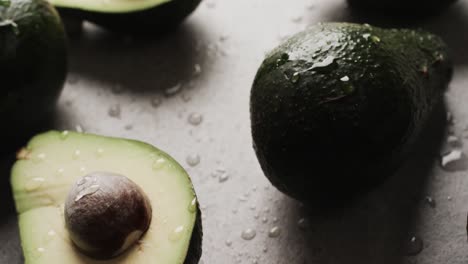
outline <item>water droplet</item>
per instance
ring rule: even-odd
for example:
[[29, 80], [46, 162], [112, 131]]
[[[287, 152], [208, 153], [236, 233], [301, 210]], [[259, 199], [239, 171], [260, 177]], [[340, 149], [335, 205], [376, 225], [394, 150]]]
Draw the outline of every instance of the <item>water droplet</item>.
[[156, 171], [160, 169], [165, 165], [166, 161], [164, 158], [158, 158], [158, 159], [154, 161], [152, 166], [153, 170], [155, 170]]
[[183, 101], [184, 102], [188, 102], [192, 99], [190, 94], [186, 92], [182, 94], [181, 97]]
[[25, 190], [29, 192], [39, 189], [43, 184], [45, 181], [45, 179], [40, 177], [36, 177], [29, 180], [25, 183]]
[[191, 166], [192, 167], [193, 167], [197, 166], [200, 162], [200, 156], [196, 154], [192, 154], [192, 155], [187, 156], [186, 160], [187, 164]]
[[269, 230], [268, 236], [271, 238], [274, 238], [279, 237], [281, 233], [281, 229], [279, 227], [276, 226], [272, 228]]
[[373, 35], [372, 37], [371, 35], [371, 39], [374, 43], [378, 43], [382, 40], [378, 37]]
[[273, 218], [273, 223], [277, 223], [278, 222], [278, 218], [276, 217]]
[[254, 229], [248, 228], [249, 229], [245, 229], [241, 234], [241, 238], [245, 240], [251, 240], [255, 238], [256, 236], [256, 231]]
[[335, 57], [330, 55], [331, 56], [327, 56], [323, 61], [319, 62], [313, 64], [311, 68], [307, 69], [310, 70], [317, 70], [323, 68], [327, 68], [332, 65], [335, 61]]
[[191, 113], [188, 118], [189, 125], [190, 124], [196, 126], [200, 125], [201, 124], [203, 120], [203, 116], [201, 114], [195, 113]]
[[462, 171], [467, 169], [468, 167], [468, 162], [466, 157], [464, 153], [459, 149], [455, 149], [441, 156], [441, 166], [444, 170], [452, 172], [455, 171]]
[[216, 7], [216, 3], [213, 1], [208, 1], [207, 3], [206, 1], [206, 6], [210, 9], [214, 9]]
[[436, 202], [432, 197], [428, 196], [425, 197], [425, 201], [431, 208], [435, 208], [436, 206]]
[[180, 240], [183, 236], [185, 228], [183, 227], [185, 226], [177, 226], [169, 235], [169, 240], [172, 242], [176, 242]]
[[41, 247], [40, 247], [36, 249], [38, 250], [37, 251], [41, 253], [45, 252], [45, 248]]
[[96, 154], [98, 157], [102, 157], [104, 153], [104, 149], [103, 148], [99, 148], [96, 150]]
[[300, 229], [306, 229], [308, 226], [308, 220], [306, 218], [302, 218], [298, 220], [297, 224]]
[[417, 255], [423, 250], [424, 246], [424, 245], [423, 241], [419, 238], [415, 236], [412, 236], [408, 241], [405, 250], [405, 254], [408, 256], [415, 256]]
[[347, 82], [351, 79], [347, 76], [345, 76], [341, 78], [340, 81], [345, 82]]
[[57, 233], [53, 230], [49, 230], [48, 235], [49, 236], [55, 236], [56, 234]]
[[268, 252], [268, 249], [265, 245], [262, 250], [265, 254], [266, 253]]
[[79, 168], [80, 173], [82, 173], [86, 172], [86, 168], [84, 167], [80, 167], [80, 170]]
[[449, 195], [447, 198], [448, 201], [451, 201], [452, 199], [451, 195], [450, 197]]
[[100, 188], [100, 186], [96, 184], [94, 184], [90, 186], [86, 188], [85, 188], [78, 193], [74, 200], [76, 202], [83, 198], [83, 197], [96, 193]]
[[36, 163], [38, 163], [44, 161], [46, 157], [46, 154], [44, 153], [40, 153], [32, 160]]
[[292, 76], [291, 78], [291, 82], [293, 83], [297, 83], [298, 82], [300, 78], [300, 74], [299, 72], [295, 72]]
[[120, 104], [118, 104], [111, 106], [108, 110], [108, 115], [111, 117], [120, 119], [121, 117], [121, 109]]
[[232, 245], [232, 241], [230, 240], [226, 240], [225, 243], [226, 246], [230, 247]]
[[133, 125], [129, 124], [125, 126], [124, 129], [127, 130], [132, 130], [133, 129]]
[[165, 91], [165, 95], [168, 96], [172, 96], [180, 92], [182, 88], [182, 84], [181, 83], [177, 83], [177, 84], [171, 87], [166, 89]]
[[193, 213], [197, 210], [197, 199], [195, 196], [191, 202], [188, 209], [189, 209], [190, 212]]
[[194, 71], [193, 75], [196, 76], [200, 75], [202, 72], [202, 68], [200, 64], [195, 64], [194, 67]]
[[60, 133], [60, 137], [63, 141], [64, 140], [68, 137], [69, 133], [69, 131], [67, 130], [65, 130]]
[[74, 151], [73, 155], [72, 156], [74, 160], [75, 158], [75, 160], [80, 158], [81, 154], [81, 151], [77, 149], [77, 150]]
[[59, 168], [58, 170], [57, 168], [57, 174], [58, 176], [62, 176], [65, 170], [63, 168]]
[[262, 223], [267, 223], [268, 222], [268, 218], [267, 217], [263, 217], [262, 219]]
[[249, 206], [250, 210], [256, 210], [256, 205], [253, 204]]
[[294, 23], [301, 23], [303, 19], [303, 17], [301, 16], [296, 16], [294, 17], [290, 20]]
[[151, 105], [154, 109], [155, 108], [159, 107], [162, 103], [162, 99], [158, 97], [155, 97], [151, 99]]

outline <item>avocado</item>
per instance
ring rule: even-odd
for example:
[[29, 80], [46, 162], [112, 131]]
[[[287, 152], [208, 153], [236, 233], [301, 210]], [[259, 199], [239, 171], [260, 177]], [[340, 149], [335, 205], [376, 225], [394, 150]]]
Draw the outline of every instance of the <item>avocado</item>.
[[356, 10], [357, 10], [369, 13], [377, 12], [381, 14], [392, 15], [400, 15], [414, 17], [422, 17], [434, 14], [440, 12], [448, 7], [452, 4], [458, 0], [381, 0], [377, 1], [373, 0], [348, 0], [349, 5]]
[[18, 159], [11, 171], [11, 182], [15, 203], [19, 218], [20, 233], [25, 261], [31, 264], [125, 263], [133, 263], [197, 264], [201, 256], [202, 233], [201, 216], [196, 195], [189, 177], [183, 168], [167, 154], [150, 145], [138, 141], [65, 131], [51, 131], [36, 136], [23, 148], [17, 154]]
[[[33, 135], [50, 117], [53, 112], [56, 101], [63, 87], [67, 70], [67, 57], [65, 33], [59, 15], [49, 3], [42, 0], [13, 0], [9, 1], [3, 0], [0, 4], [0, 78], [1, 82], [0, 103], [0, 118], [5, 125], [0, 133], [0, 137], [8, 139], [6, 145], [16, 144]], [[3, 148], [2, 153], [6, 149], [11, 150], [11, 148]]]
[[394, 173], [401, 163], [407, 157], [413, 143], [420, 133], [433, 108], [440, 100], [452, 76], [452, 67], [444, 42], [438, 37], [429, 33], [404, 29], [383, 29], [366, 25], [343, 23], [325, 23], [313, 26], [287, 40], [268, 55], [259, 69], [254, 81], [250, 98], [251, 124], [254, 148], [264, 173], [279, 190], [297, 199], [326, 208], [341, 207], [353, 198], [363, 195]]
[[[172, 30], [182, 22], [184, 18], [194, 11], [202, 0], [142, 0], [138, 1], [118, 0], [113, 0], [99, 1], [89, 0], [85, 1], [81, 0], [49, 0], [59, 11], [63, 17], [72, 20], [87, 20], [95, 23], [116, 32], [144, 34], [163, 33]], [[74, 27], [76, 32], [76, 24]]]

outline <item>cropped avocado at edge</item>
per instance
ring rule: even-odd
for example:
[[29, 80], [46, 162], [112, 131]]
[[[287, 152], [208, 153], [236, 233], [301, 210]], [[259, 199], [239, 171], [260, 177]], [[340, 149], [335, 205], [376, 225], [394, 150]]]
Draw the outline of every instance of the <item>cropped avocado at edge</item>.
[[[202, 0], [170, 0], [145, 9], [126, 12], [107, 12], [104, 8], [101, 13], [99, 10], [87, 10], [86, 3], [77, 2], [73, 7], [68, 7], [62, 4], [63, 0], [49, 0], [59, 11], [61, 15], [67, 21], [73, 21], [75, 25], [72, 27], [76, 28], [76, 23], [83, 20], [88, 20], [115, 32], [142, 34], [148, 35], [169, 32], [175, 28], [190, 14], [197, 8]], [[69, 28], [67, 24], [67, 29]]]
[[257, 73], [251, 92], [250, 108], [254, 148], [264, 173], [278, 189], [295, 198], [317, 206], [332, 207], [340, 206], [368, 192], [395, 172], [408, 155], [414, 142], [421, 132], [434, 107], [440, 101], [452, 75], [452, 65], [447, 53], [446, 45], [439, 37], [422, 31], [383, 29], [366, 25], [342, 23], [323, 23], [315, 26], [290, 38], [267, 56]]

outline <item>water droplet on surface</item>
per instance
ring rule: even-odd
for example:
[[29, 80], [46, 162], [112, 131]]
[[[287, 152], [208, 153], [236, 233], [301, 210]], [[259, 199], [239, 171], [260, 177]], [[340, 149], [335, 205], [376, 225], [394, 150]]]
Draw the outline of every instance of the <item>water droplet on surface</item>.
[[193, 167], [197, 166], [200, 162], [200, 156], [196, 154], [192, 154], [192, 155], [187, 156], [186, 161], [189, 166]]
[[195, 64], [194, 66], [194, 70], [193, 75], [196, 76], [200, 75], [202, 72], [202, 68], [200, 64]]
[[193, 198], [193, 199], [190, 204], [188, 210], [190, 211], [188, 212], [194, 213], [197, 209], [197, 198]]
[[298, 220], [297, 224], [300, 229], [306, 229], [308, 226], [308, 222], [306, 218], [302, 218]]
[[232, 245], [232, 241], [230, 240], [226, 240], [225, 243], [226, 246], [230, 247]]
[[268, 236], [271, 238], [274, 238], [279, 237], [281, 233], [281, 229], [279, 227], [276, 226], [272, 228], [269, 230]]
[[182, 88], [182, 84], [181, 83], [177, 83], [177, 84], [165, 90], [165, 95], [168, 96], [172, 96], [180, 92]]
[[40, 153], [32, 160], [36, 163], [38, 163], [44, 161], [46, 157], [46, 154], [44, 153]]
[[45, 248], [41, 247], [40, 247], [36, 249], [38, 250], [37, 251], [41, 253], [45, 252]]
[[254, 229], [248, 228], [249, 229], [245, 229], [241, 234], [241, 238], [245, 240], [251, 240], [255, 238], [256, 236], [256, 231]]
[[415, 236], [412, 236], [407, 242], [407, 244], [405, 248], [405, 254], [408, 256], [415, 256], [422, 252], [424, 245], [423, 240]]
[[291, 78], [291, 82], [293, 83], [297, 83], [298, 82], [300, 78], [300, 74], [299, 72], [295, 72], [292, 76]]
[[432, 197], [428, 196], [425, 197], [425, 201], [431, 208], [435, 208], [436, 206], [436, 202]]
[[85, 188], [79, 192], [78, 193], [74, 200], [76, 202], [83, 198], [83, 197], [96, 193], [100, 188], [100, 186], [96, 184], [94, 184], [90, 186], [86, 188]]
[[262, 223], [267, 223], [268, 222], [268, 218], [264, 217], [262, 219]]
[[273, 223], [277, 223], [278, 222], [278, 218], [276, 217], [273, 218]]
[[120, 119], [121, 117], [121, 109], [120, 104], [118, 104], [111, 106], [108, 110], [108, 115], [111, 117]]
[[154, 109], [155, 108], [159, 107], [162, 103], [162, 99], [158, 97], [153, 97], [155, 98], [151, 99], [151, 105]]
[[450, 172], [467, 170], [468, 166], [468, 161], [464, 153], [459, 149], [455, 149], [443, 155], [442, 155], [440, 164], [442, 168], [443, 169]]
[[132, 130], [133, 129], [133, 125], [129, 124], [125, 126], [124, 129], [127, 130]]
[[269, 252], [268, 251], [268, 249], [265, 245], [265, 247], [263, 247], [262, 251], [265, 253]]
[[181, 97], [183, 101], [184, 102], [188, 102], [192, 99], [190, 94], [186, 92], [182, 94]]
[[226, 182], [229, 178], [229, 174], [225, 172], [224, 173], [220, 173], [218, 179], [219, 182], [222, 183]]
[[25, 185], [25, 190], [29, 192], [39, 189], [43, 184], [45, 181], [45, 179], [40, 177], [36, 177], [27, 181]]
[[176, 242], [180, 240], [183, 236], [185, 228], [183, 227], [185, 226], [177, 226], [169, 235], [169, 240], [172, 242]]
[[82, 173], [86, 172], [86, 167], [80, 167], [79, 169], [80, 173]]
[[375, 43], [379, 43], [381, 40], [379, 37], [375, 36], [371, 36], [371, 40]]
[[63, 168], [59, 168], [58, 170], [57, 168], [57, 174], [58, 176], [62, 176], [65, 170]]
[[98, 157], [102, 157], [104, 153], [104, 149], [103, 148], [99, 148], [96, 150], [96, 154]]
[[296, 16], [294, 17], [290, 20], [294, 23], [301, 23], [303, 19], [303, 17], [301, 16]]
[[450, 197], [449, 195], [447, 198], [448, 201], [451, 201], [452, 199], [451, 195]]
[[60, 137], [63, 141], [64, 140], [68, 137], [69, 133], [69, 131], [67, 130], [65, 130], [60, 133]]
[[56, 234], [57, 233], [53, 230], [49, 230], [48, 235], [49, 236], [55, 236]]
[[206, 2], [206, 4], [207, 8], [212, 9], [214, 9], [216, 7], [216, 3], [213, 1], [210, 1]]
[[195, 113], [191, 113], [188, 118], [189, 125], [190, 124], [194, 126], [197, 126], [201, 124], [203, 120], [203, 116], [201, 114]]

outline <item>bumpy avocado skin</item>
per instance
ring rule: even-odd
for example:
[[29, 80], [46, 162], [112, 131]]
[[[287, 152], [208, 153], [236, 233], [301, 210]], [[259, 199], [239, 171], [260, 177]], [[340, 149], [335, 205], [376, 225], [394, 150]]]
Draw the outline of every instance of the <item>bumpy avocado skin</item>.
[[376, 12], [395, 15], [401, 15], [415, 17], [422, 17], [432, 15], [436, 13], [440, 12], [448, 7], [452, 4], [458, 0], [381, 0], [377, 1], [373, 0], [347, 0], [351, 7], [364, 12]]
[[143, 34], [148, 35], [160, 33], [165, 33], [170, 31], [177, 27], [185, 18], [195, 10], [202, 0], [174, 0], [146, 10], [122, 13], [114, 13], [94, 12], [83, 10], [57, 7], [60, 13], [63, 17], [88, 20], [115, 32]]
[[438, 103], [452, 76], [452, 67], [443, 41], [438, 37], [425, 32], [406, 30], [387, 30], [365, 25], [341, 23], [328, 23], [315, 26], [292, 37], [269, 54], [258, 71], [251, 92], [250, 108], [254, 146], [260, 164], [265, 174], [279, 190], [297, 199], [327, 207], [340, 206], [358, 195], [364, 194], [393, 173], [405, 158], [414, 140], [420, 133], [434, 106]]
[[7, 145], [17, 143], [30, 136], [49, 119], [64, 83], [67, 69], [67, 59], [65, 35], [59, 16], [55, 9], [44, 0], [12, 0], [9, 4], [0, 6], [0, 53], [0, 116], [3, 125], [0, 133], [1, 137], [6, 139]]

